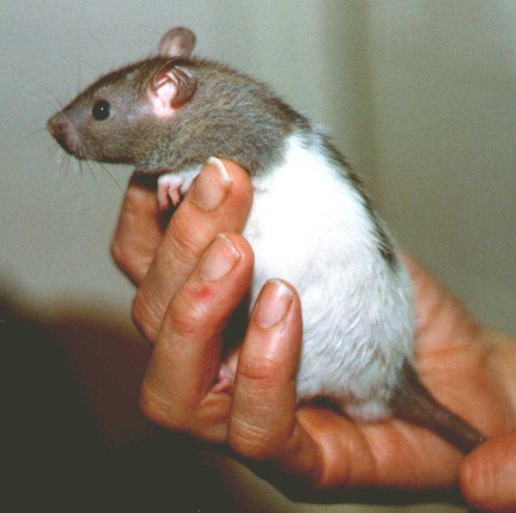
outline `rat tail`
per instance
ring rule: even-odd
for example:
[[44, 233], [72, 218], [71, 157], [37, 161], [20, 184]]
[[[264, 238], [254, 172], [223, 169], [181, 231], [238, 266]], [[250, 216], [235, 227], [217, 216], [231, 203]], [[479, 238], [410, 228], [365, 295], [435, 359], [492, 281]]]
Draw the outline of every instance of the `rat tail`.
[[408, 421], [427, 428], [437, 433], [463, 452], [467, 453], [485, 440], [484, 436], [458, 416], [436, 401], [420, 381], [414, 368], [407, 362], [404, 367], [400, 386], [392, 398], [390, 404], [395, 416]]

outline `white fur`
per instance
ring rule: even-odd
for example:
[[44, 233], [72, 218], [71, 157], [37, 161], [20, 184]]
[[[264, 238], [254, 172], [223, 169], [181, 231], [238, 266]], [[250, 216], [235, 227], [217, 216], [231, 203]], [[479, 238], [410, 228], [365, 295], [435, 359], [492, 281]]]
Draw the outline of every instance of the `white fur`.
[[352, 417], [365, 419], [379, 418], [389, 414], [386, 403], [397, 381], [403, 360], [412, 355], [413, 325], [412, 302], [409, 281], [401, 265], [392, 269], [381, 255], [373, 224], [361, 197], [349, 180], [345, 180], [322, 153], [319, 141], [315, 138], [310, 148], [296, 136], [292, 136], [288, 142], [284, 165], [253, 181], [256, 188], [251, 214], [244, 232], [255, 252], [256, 262], [252, 293], [255, 298], [266, 279], [277, 277], [287, 280], [295, 286], [301, 296], [304, 331], [302, 354], [297, 380], [298, 398], [303, 399], [323, 395], [342, 401], [341, 405]]
[[409, 281], [401, 264], [390, 267], [380, 253], [374, 225], [359, 193], [323, 155], [320, 142], [316, 135], [308, 148], [306, 141], [295, 135], [289, 138], [283, 164], [252, 180], [255, 187], [252, 211], [243, 234], [251, 244], [255, 253], [255, 272], [251, 291], [253, 302], [265, 281], [273, 277], [285, 279], [295, 286], [301, 296], [304, 329], [302, 353], [297, 379], [298, 398], [302, 400], [318, 396], [332, 397], [352, 418], [368, 420], [389, 416], [387, 402], [396, 384], [404, 358], [412, 359], [413, 321], [411, 291]]

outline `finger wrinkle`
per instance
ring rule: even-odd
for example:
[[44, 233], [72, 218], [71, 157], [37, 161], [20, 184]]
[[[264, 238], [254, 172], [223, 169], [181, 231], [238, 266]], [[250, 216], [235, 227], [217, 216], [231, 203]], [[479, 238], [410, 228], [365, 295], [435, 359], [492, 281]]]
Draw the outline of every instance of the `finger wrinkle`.
[[177, 274], [184, 276], [188, 276], [195, 266], [200, 255], [207, 247], [211, 241], [211, 239], [205, 241], [201, 244], [198, 236], [194, 236], [190, 233], [178, 231], [176, 226], [166, 233], [162, 244], [159, 249], [159, 257], [155, 258], [162, 268], [166, 266]]
[[159, 300], [153, 295], [143, 295], [140, 291], [134, 298], [131, 311], [132, 318], [134, 323], [145, 338], [152, 342], [156, 339], [161, 321], [160, 314], [164, 309], [164, 307]]
[[338, 441], [338, 436], [347, 437], [347, 431], [344, 427], [337, 432], [331, 426], [335, 413], [321, 409], [314, 409], [308, 408], [302, 411], [302, 415], [298, 415], [298, 420], [302, 429], [306, 432], [308, 437], [311, 439], [314, 449], [314, 458], [320, 462], [317, 474], [318, 478], [313, 483], [314, 488], [318, 490], [326, 490], [338, 488], [345, 489], [348, 487], [350, 479], [350, 453], [346, 450], [342, 450], [341, 445]]
[[338, 419], [338, 425], [335, 424], [337, 413], [318, 408], [312, 412], [308, 409], [300, 420], [302, 425], [317, 446], [321, 464], [320, 479], [315, 485], [317, 489], [323, 490], [336, 489], [355, 489], [368, 484], [370, 485], [377, 481], [376, 474], [376, 467], [377, 463], [365, 436], [357, 427], [348, 420], [342, 417]]
[[140, 390], [139, 403], [140, 409], [146, 418], [155, 423], [173, 431], [185, 431], [187, 428], [189, 415], [185, 414], [180, 414], [177, 408], [172, 409], [171, 397], [169, 391], [165, 388], [161, 393], [158, 387], [157, 389], [154, 382], [151, 386], [145, 379]]
[[375, 462], [375, 485], [386, 486], [401, 489], [419, 490], [423, 489], [449, 487], [456, 485], [457, 466], [460, 461], [460, 454], [436, 435], [421, 427], [412, 425], [402, 421], [393, 420], [375, 425], [366, 426], [364, 431]]
[[470, 454], [464, 462], [461, 474], [461, 489], [470, 502], [478, 507], [491, 511], [510, 512], [516, 511], [513, 492], [516, 481], [516, 433], [497, 440], [489, 441]]
[[[269, 426], [264, 427], [255, 422], [255, 417], [241, 413], [237, 415], [233, 414], [230, 422], [229, 443], [234, 450], [244, 457], [258, 461], [264, 461], [274, 459], [280, 453], [280, 449], [285, 442], [285, 437], [277, 437], [277, 433], [270, 431]], [[264, 416], [268, 414], [268, 412], [264, 412]]]
[[315, 442], [320, 459], [323, 463], [320, 470], [318, 481], [314, 483], [314, 487], [319, 490], [328, 490], [338, 488], [348, 489], [350, 482], [350, 456], [347, 451], [343, 451], [333, 443], [328, 443], [328, 440], [320, 439], [315, 438]]
[[241, 378], [251, 382], [270, 382], [273, 386], [278, 387], [278, 373], [282, 370], [277, 363], [276, 359], [258, 352], [258, 354], [254, 355], [248, 353], [240, 359], [237, 370], [239, 379]]

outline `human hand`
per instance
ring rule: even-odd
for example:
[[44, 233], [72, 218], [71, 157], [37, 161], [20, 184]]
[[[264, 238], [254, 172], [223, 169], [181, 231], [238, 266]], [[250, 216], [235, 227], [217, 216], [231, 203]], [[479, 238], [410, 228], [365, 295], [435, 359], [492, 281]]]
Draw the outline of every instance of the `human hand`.
[[[502, 512], [516, 512], [516, 430], [511, 422], [513, 429], [507, 433], [495, 435], [484, 443], [464, 459], [459, 469], [459, 478], [462, 491], [468, 502], [480, 510]], [[516, 410], [516, 340], [496, 333], [490, 333], [486, 336], [490, 339], [493, 349], [491, 353], [492, 367], [500, 384], [499, 392], [504, 395], [506, 403], [513, 406], [508, 409], [513, 412]]]
[[[252, 252], [245, 240], [233, 233], [214, 242], [211, 251], [235, 257], [232, 268], [218, 280], [205, 280], [202, 256], [218, 232], [241, 231], [249, 210], [251, 189], [246, 174], [235, 165], [225, 162], [233, 181], [218, 208], [203, 212], [193, 201], [194, 190], [187, 195], [164, 234], [159, 229], [155, 194], [132, 186], [126, 197], [113, 247], [113, 253], [118, 264], [139, 287], [133, 309], [135, 320], [147, 338], [156, 343], [151, 363], [142, 387], [142, 409], [152, 420], [171, 429], [185, 431], [203, 440], [229, 444], [236, 453], [251, 459], [272, 461], [280, 468], [311, 483], [314, 487], [328, 489], [371, 487], [421, 489], [449, 486], [456, 483], [462, 455], [434, 434], [394, 418], [380, 423], [358, 424], [331, 410], [315, 406], [296, 407], [293, 380], [300, 340], [300, 308], [296, 292], [286, 284], [287, 311], [282, 320], [266, 329], [260, 326], [258, 311], [252, 315], [237, 367], [235, 355], [226, 362], [237, 374], [232, 392], [218, 391], [214, 384], [220, 365], [221, 332], [225, 321], [245, 292], [252, 268]], [[418, 333], [417, 360], [422, 380], [437, 398], [486, 434], [493, 436], [515, 426], [515, 409], [506, 395], [511, 380], [500, 380], [498, 369], [501, 360], [499, 347], [436, 282], [414, 262], [406, 258], [416, 291]], [[468, 485], [481, 474], [471, 458], [489, 446], [489, 441], [464, 459], [461, 469], [461, 484], [468, 498]], [[258, 300], [270, 309], [273, 305], [272, 283]]]

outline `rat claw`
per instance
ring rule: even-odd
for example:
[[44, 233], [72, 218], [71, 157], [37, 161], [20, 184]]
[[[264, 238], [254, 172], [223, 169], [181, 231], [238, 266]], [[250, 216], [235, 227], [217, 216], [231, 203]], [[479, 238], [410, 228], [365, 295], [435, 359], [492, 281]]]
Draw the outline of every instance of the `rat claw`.
[[219, 370], [217, 383], [213, 387], [212, 391], [217, 393], [225, 391], [231, 391], [234, 379], [234, 373], [229, 366], [223, 363]]
[[177, 206], [180, 202], [181, 199], [180, 194], [178, 188], [169, 188], [168, 192], [168, 196], [169, 196], [174, 206]]

